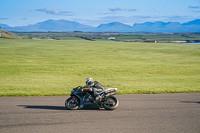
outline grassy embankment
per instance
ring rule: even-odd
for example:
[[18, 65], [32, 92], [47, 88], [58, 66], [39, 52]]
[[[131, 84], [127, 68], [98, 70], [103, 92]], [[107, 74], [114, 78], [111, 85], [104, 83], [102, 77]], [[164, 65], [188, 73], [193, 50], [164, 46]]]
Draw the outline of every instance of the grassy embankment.
[[86, 77], [92, 77], [106, 87], [118, 87], [118, 94], [149, 93], [162, 93], [185, 92], [200, 92], [200, 45], [190, 45], [182, 44], [164, 43], [160, 44], [148, 43], [108, 42], [77, 40], [34, 40], [12, 39], [0, 39], [0, 96], [30, 96], [53, 95], [69, 95], [72, 88], [80, 85], [84, 85]]
[[10, 32], [2, 30], [1, 28], [0, 30], [1, 34], [1, 38], [14, 39], [19, 39], [21, 38], [16, 35]]

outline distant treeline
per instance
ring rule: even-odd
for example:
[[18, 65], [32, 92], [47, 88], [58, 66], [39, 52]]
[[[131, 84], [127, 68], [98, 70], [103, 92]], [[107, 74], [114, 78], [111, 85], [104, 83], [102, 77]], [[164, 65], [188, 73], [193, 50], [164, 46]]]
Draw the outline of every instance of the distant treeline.
[[128, 33], [108, 32], [79, 32], [75, 31], [77, 32], [15, 32], [15, 34], [16, 34], [23, 39], [40, 39], [67, 40], [79, 40], [81, 39], [93, 41], [112, 41], [131, 42], [200, 42], [200, 32], [186, 33], [151, 33], [147, 32], [135, 33]]

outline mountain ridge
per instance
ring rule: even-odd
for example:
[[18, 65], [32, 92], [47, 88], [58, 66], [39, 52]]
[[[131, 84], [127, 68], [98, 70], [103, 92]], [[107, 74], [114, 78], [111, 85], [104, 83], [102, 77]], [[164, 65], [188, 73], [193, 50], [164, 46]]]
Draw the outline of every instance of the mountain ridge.
[[110, 22], [112, 23], [105, 24], [101, 24], [97, 27], [98, 31], [103, 32], [109, 32], [110, 31], [115, 32], [119, 31], [124, 32], [129, 32], [133, 31], [133, 27], [119, 22]]
[[200, 19], [193, 20], [186, 23], [172, 22], [165, 22], [159, 21], [151, 22], [137, 23], [133, 24], [133, 26], [128, 25], [118, 22], [113, 22], [105, 24], [100, 24], [99, 26], [95, 27], [82, 24], [75, 21], [70, 21], [62, 19], [58, 20], [54, 20], [50, 19], [45, 21], [36, 23], [36, 24], [24, 26], [19, 26], [11, 27], [6, 24], [1, 24], [0, 22], [0, 26], [4, 29], [9, 31], [26, 32], [46, 32], [50, 31], [55, 32], [71, 32], [75, 31], [90, 32], [200, 32]]

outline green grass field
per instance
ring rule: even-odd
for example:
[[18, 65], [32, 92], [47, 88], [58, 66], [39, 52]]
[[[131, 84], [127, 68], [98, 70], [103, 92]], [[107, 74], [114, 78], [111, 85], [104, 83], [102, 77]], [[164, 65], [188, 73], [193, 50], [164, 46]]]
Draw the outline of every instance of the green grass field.
[[187, 92], [200, 92], [200, 45], [193, 45], [169, 43], [140, 43], [92, 41], [80, 40], [35, 40], [13, 39], [0, 39], [0, 96], [31, 96], [54, 95], [69, 95], [72, 88], [81, 85], [85, 85], [85, 80], [87, 77], [91, 77], [95, 80], [99, 81], [105, 88], [112, 87], [118, 88], [118, 94], [151, 93], [164, 93]]

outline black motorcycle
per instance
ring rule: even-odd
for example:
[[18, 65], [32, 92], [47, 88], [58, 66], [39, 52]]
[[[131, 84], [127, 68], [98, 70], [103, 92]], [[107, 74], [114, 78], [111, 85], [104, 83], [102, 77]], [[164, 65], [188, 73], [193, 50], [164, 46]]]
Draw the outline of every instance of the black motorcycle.
[[75, 88], [71, 91], [71, 94], [69, 98], [65, 101], [65, 107], [71, 110], [75, 110], [79, 109], [84, 108], [85, 105], [92, 105], [96, 104], [99, 108], [103, 108], [107, 110], [112, 110], [116, 109], [119, 105], [119, 101], [116, 97], [112, 96], [116, 94], [116, 92], [117, 88], [109, 88], [100, 92], [99, 93], [100, 97], [99, 100], [96, 101], [93, 95], [93, 91], [92, 93], [89, 88], [84, 89], [83, 87], [79, 86]]

